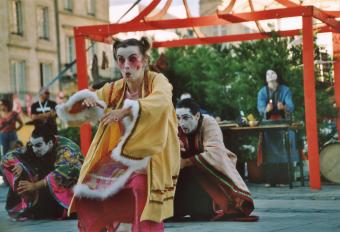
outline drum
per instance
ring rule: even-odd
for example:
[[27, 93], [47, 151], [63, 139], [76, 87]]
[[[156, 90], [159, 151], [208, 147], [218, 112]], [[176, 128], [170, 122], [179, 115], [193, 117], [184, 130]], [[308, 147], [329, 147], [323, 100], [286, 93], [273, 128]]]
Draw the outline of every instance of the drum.
[[320, 153], [320, 169], [323, 176], [328, 180], [335, 183], [339, 183], [340, 185], [340, 143], [338, 142], [334, 142], [330, 143], [327, 143], [322, 149]]

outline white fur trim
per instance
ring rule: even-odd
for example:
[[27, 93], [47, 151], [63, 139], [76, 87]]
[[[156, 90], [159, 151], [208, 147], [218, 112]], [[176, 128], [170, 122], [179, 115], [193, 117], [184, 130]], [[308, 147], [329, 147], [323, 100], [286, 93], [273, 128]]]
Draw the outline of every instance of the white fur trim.
[[146, 167], [149, 161], [150, 157], [147, 157], [141, 160], [135, 160], [127, 158], [121, 155], [122, 153], [122, 148], [124, 144], [132, 132], [134, 128], [138, 118], [140, 109], [139, 103], [138, 101], [126, 99], [123, 104], [123, 108], [131, 108], [132, 118], [128, 117], [125, 117], [122, 121], [123, 124], [125, 129], [124, 134], [120, 139], [119, 143], [118, 144], [114, 150], [112, 150], [111, 157], [115, 160], [120, 162], [132, 168], [134, 168], [134, 170], [138, 170]]
[[104, 112], [104, 109], [97, 107], [86, 109], [78, 113], [74, 114], [70, 114], [69, 111], [75, 103], [76, 103], [86, 98], [91, 97], [95, 99], [97, 103], [101, 105], [104, 108], [106, 108], [106, 105], [104, 101], [101, 101], [95, 93], [87, 89], [84, 89], [72, 95], [66, 103], [60, 104], [56, 106], [56, 111], [59, 118], [63, 121], [67, 123], [75, 123], [80, 124], [86, 122], [97, 123], [99, 119], [103, 116]]
[[83, 197], [101, 199], [105, 199], [113, 195], [123, 188], [133, 172], [146, 168], [151, 157], [147, 157], [141, 160], [133, 160], [125, 157], [121, 155], [123, 146], [126, 141], [130, 135], [137, 121], [139, 115], [140, 107], [138, 101], [126, 99], [123, 104], [123, 108], [127, 108], [131, 107], [132, 117], [125, 117], [122, 122], [125, 128], [124, 133], [121, 137], [119, 142], [115, 149], [112, 151], [111, 156], [114, 160], [118, 161], [129, 167], [124, 174], [117, 178], [118, 179], [108, 187], [104, 189], [99, 189], [95, 190], [91, 189], [85, 184], [77, 184], [74, 188], [74, 194], [78, 197]]
[[98, 189], [94, 190], [89, 188], [88, 185], [84, 184], [79, 184], [75, 185], [73, 189], [74, 193], [77, 197], [82, 197], [98, 199], [98, 198], [103, 200], [115, 194], [120, 190], [122, 189], [122, 188], [128, 180], [133, 172], [133, 170], [129, 168], [124, 174], [117, 178], [118, 179], [114, 182], [108, 187], [104, 189]]

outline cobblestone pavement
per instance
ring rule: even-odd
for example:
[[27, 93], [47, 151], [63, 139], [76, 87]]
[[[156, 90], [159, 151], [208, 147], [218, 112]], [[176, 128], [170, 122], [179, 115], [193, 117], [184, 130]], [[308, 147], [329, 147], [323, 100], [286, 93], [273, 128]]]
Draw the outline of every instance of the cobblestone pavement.
[[[254, 196], [256, 209], [254, 214], [260, 216], [260, 221], [251, 223], [241, 222], [217, 222], [173, 223], [166, 223], [165, 227], [165, 231], [170, 232], [223, 232], [228, 231], [232, 232], [236, 231], [267, 232], [277, 231], [298, 232], [317, 232], [340, 231], [340, 185], [325, 185], [321, 191], [312, 191], [307, 187], [297, 187], [291, 190], [287, 187], [282, 188], [265, 188], [260, 185], [249, 185]], [[5, 211], [5, 199], [7, 188], [0, 185], [0, 231], [13, 232], [72, 232], [77, 231], [77, 220], [59, 221], [36, 221], [14, 222], [9, 219]]]

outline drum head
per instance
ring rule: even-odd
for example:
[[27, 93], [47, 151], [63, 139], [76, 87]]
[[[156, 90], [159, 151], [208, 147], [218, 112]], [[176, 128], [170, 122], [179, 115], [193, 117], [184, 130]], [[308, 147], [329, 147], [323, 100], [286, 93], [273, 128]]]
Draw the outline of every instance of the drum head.
[[340, 184], [340, 143], [331, 143], [333, 144], [329, 144], [322, 149], [320, 153], [320, 167], [322, 175], [327, 179], [332, 182]]

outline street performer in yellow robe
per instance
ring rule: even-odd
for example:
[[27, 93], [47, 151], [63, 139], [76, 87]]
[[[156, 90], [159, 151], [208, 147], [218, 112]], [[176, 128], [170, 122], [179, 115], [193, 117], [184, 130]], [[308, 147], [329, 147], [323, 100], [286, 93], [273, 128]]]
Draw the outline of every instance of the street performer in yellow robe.
[[58, 117], [72, 124], [78, 124], [85, 121], [100, 121], [98, 129], [87, 154], [77, 184], [74, 189], [74, 198], [69, 212], [78, 211], [78, 227], [80, 231], [94, 232], [105, 231], [164, 231], [163, 220], [173, 215], [173, 203], [175, 188], [180, 166], [180, 148], [177, 134], [178, 134], [176, 114], [172, 102], [172, 87], [164, 75], [147, 70], [149, 57], [147, 53], [150, 48], [150, 42], [144, 37], [139, 39], [115, 40], [113, 47], [114, 56], [123, 78], [113, 83], [108, 83], [94, 93], [88, 90], [81, 90], [71, 97], [65, 104], [57, 106]]

